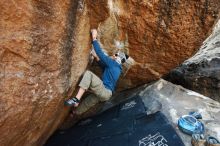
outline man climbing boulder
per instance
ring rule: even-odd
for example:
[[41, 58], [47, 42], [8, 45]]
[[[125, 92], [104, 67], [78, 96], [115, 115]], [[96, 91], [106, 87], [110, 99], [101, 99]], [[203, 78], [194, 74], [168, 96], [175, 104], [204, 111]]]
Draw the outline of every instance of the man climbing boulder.
[[[96, 75], [90, 71], [88, 69], [84, 74], [82, 79], [80, 82], [79, 86], [79, 90], [75, 97], [73, 97], [65, 101], [64, 104], [67, 106], [72, 106], [77, 107], [75, 111], [76, 114], [81, 114], [85, 112], [97, 103], [109, 100], [113, 93], [115, 89], [118, 80], [122, 71], [122, 63], [123, 63], [130, 57], [124, 53], [119, 51], [115, 54], [111, 56], [107, 56], [102, 50], [97, 40], [97, 32], [96, 28], [91, 30], [92, 40], [92, 44], [94, 48], [95, 53], [92, 53], [92, 54], [99, 65], [102, 69], [103, 73], [102, 75], [102, 79], [101, 79]], [[80, 103], [80, 101], [83, 95], [88, 89], [89, 89], [93, 92], [95, 96], [89, 96], [86, 98]]]

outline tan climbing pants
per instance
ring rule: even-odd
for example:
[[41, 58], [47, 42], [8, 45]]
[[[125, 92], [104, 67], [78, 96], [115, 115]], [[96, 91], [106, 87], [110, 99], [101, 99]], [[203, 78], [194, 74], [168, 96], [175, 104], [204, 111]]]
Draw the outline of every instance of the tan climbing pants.
[[86, 90], [88, 89], [92, 90], [93, 94], [87, 97], [83, 100], [82, 101], [76, 109], [76, 114], [81, 114], [85, 112], [92, 107], [98, 103], [101, 102], [109, 100], [112, 95], [112, 91], [104, 87], [102, 80], [100, 78], [90, 71], [86, 71], [79, 85], [82, 88]]

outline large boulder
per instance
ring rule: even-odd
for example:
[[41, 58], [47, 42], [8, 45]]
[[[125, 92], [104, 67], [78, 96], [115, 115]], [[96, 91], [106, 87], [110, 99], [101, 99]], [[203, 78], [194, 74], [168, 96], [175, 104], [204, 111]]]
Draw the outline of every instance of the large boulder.
[[[119, 0], [116, 1], [108, 0], [105, 4], [95, 1], [89, 4], [91, 27], [98, 27], [100, 37], [99, 39], [103, 47], [109, 55], [118, 50], [123, 50], [131, 56], [133, 60], [133, 66], [125, 64], [125, 72], [119, 84], [119, 88], [128, 88], [143, 84], [159, 78], [163, 75], [167, 73], [172, 69], [176, 67], [195, 53], [210, 32], [214, 22], [217, 18], [219, 12], [220, 4], [220, 0], [208, 1], [201, 0], [197, 1], [172, 1], [168, 0], [154, 1], [144, 1], [140, 2], [136, 0], [131, 0], [127, 1]], [[97, 19], [102, 21], [97, 21]]]
[[68, 110], [63, 107], [63, 102], [65, 97], [69, 97], [74, 92], [77, 83], [80, 77], [87, 67], [90, 48], [89, 32], [90, 28], [98, 28], [100, 37], [99, 39], [105, 50], [110, 54], [118, 49], [121, 49], [127, 52], [133, 60], [134, 65], [128, 71], [124, 71], [126, 75], [120, 83], [122, 89], [135, 86], [158, 78], [173, 68], [193, 54], [200, 45], [212, 27], [218, 13], [220, 4], [219, 0], [207, 1], [145, 1], [141, 2], [133, 0], [127, 1], [98, 0], [93, 2], [81, 0], [59, 0], [55, 1], [49, 0], [37, 0], [3, 1], [0, 2], [0, 35], [0, 101], [0, 145], [42, 145], [63, 120], [67, 114]]
[[23, 0], [19, 1], [1, 1], [0, 4], [0, 32], [1, 36], [0, 41], [0, 114], [0, 145], [5, 146], [14, 145], [19, 146], [42, 145], [49, 136], [57, 127], [62, 121], [68, 112], [63, 106], [64, 97], [71, 93], [74, 89], [78, 79], [86, 68], [88, 62], [86, 57], [89, 52], [89, 20], [86, 16], [87, 10], [78, 0], [73, 1], [69, 0], [64, 1], [62, 0], [55, 1], [51, 0], [43, 1], [29, 1]]
[[216, 23], [216, 27], [213, 30], [213, 32], [204, 42], [202, 46], [198, 52], [192, 57], [184, 62], [182, 65], [171, 71], [167, 77], [167, 79], [173, 82], [174, 83], [179, 84], [185, 87], [186, 88], [193, 90], [210, 97], [216, 100], [220, 101], [220, 20]]

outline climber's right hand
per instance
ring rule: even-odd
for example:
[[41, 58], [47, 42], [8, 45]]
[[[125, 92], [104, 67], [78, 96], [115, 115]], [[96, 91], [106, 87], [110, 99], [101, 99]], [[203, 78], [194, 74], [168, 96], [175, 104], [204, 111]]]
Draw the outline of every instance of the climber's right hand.
[[93, 41], [97, 39], [97, 30], [95, 29], [91, 29], [92, 41], [93, 39]]

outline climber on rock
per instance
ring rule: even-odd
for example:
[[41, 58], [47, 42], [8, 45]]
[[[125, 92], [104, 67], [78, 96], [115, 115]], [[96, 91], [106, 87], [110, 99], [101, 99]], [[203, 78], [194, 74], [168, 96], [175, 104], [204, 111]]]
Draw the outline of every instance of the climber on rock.
[[[105, 54], [104, 53], [101, 48], [97, 40], [97, 32], [96, 28], [91, 30], [92, 39], [92, 43], [95, 52], [91, 53], [102, 69], [103, 73], [102, 75], [102, 79], [101, 79], [93, 73], [92, 72], [87, 70], [84, 74], [82, 79], [80, 82], [79, 87], [80, 87], [78, 92], [75, 97], [68, 99], [63, 103], [67, 106], [72, 106], [77, 107], [75, 111], [77, 115], [78, 114], [82, 114], [83, 113], [99, 102], [101, 102], [109, 100], [112, 95], [114, 91], [118, 80], [122, 71], [122, 63], [124, 63], [129, 56], [125, 54], [122, 52], [118, 52], [110, 57]], [[80, 103], [81, 98], [83, 94], [89, 89], [93, 92], [95, 96], [90, 96], [86, 98]]]

